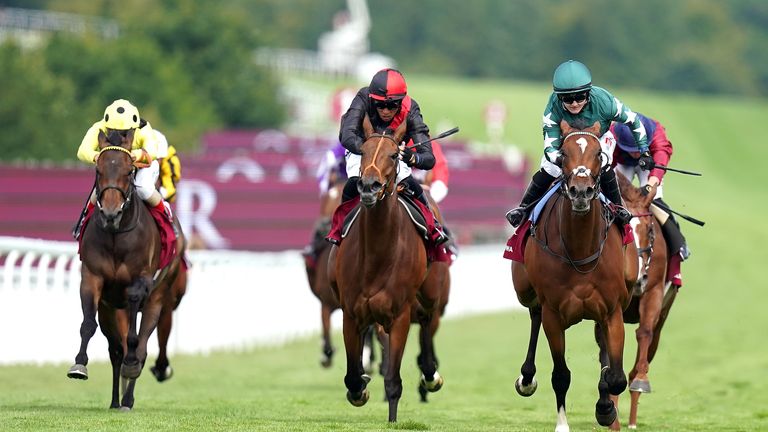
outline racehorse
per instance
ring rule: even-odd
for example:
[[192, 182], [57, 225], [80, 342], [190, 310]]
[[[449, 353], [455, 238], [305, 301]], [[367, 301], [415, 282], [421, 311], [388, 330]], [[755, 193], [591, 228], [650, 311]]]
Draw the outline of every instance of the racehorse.
[[598, 387], [599, 393], [595, 414], [599, 425], [610, 426], [617, 417], [617, 410], [609, 395], [618, 395], [627, 387], [627, 380], [623, 367], [624, 325], [622, 312], [629, 303], [629, 288], [637, 278], [637, 261], [635, 248], [625, 248], [622, 243], [622, 234], [614, 223], [612, 213], [599, 202], [602, 151], [599, 138], [599, 123], [578, 131], [565, 122], [561, 122], [561, 129], [564, 137], [561, 149], [563, 174], [558, 191], [545, 205], [525, 246], [524, 264], [512, 261], [513, 282], [519, 301], [528, 308], [531, 320], [531, 333], [526, 359], [521, 368], [521, 375], [515, 382], [516, 391], [523, 396], [531, 396], [538, 386], [535, 380], [535, 353], [540, 326], [544, 327], [554, 365], [551, 380], [556, 397], [557, 419], [556, 432], [569, 431], [566, 415], [566, 397], [571, 375], [565, 360], [565, 330], [584, 319], [595, 320], [596, 333], [607, 354], [608, 365], [601, 370]]
[[624, 313], [624, 323], [639, 324], [636, 333], [638, 348], [634, 366], [629, 374], [631, 400], [629, 422], [629, 428], [634, 429], [637, 425], [638, 402], [642, 393], [649, 393], [651, 388], [648, 376], [649, 366], [657, 350], [662, 329], [667, 318], [677, 293], [677, 288], [666, 280], [668, 253], [666, 242], [662, 233], [661, 227], [650, 208], [657, 189], [652, 188], [647, 194], [643, 194], [641, 189], [634, 186], [622, 174], [616, 173], [620, 188], [627, 207], [634, 215], [632, 222], [639, 259], [640, 273], [629, 306]]
[[[80, 250], [82, 263], [80, 294], [84, 320], [80, 326], [81, 344], [74, 364], [68, 372], [68, 378], [87, 379], [87, 345], [97, 329], [96, 316], [98, 310], [99, 325], [108, 342], [108, 349], [113, 372], [111, 408], [130, 410], [134, 404], [134, 386], [146, 360], [148, 339], [158, 323], [168, 285], [155, 287], [153, 276], [158, 269], [161, 250], [160, 232], [148, 208], [138, 196], [133, 181], [134, 168], [130, 152], [134, 129], [126, 133], [111, 131], [108, 137], [101, 131], [98, 138], [100, 151], [96, 164], [95, 192], [97, 201], [94, 216], [84, 229]], [[121, 376], [123, 380], [123, 399], [119, 401], [119, 383]], [[137, 314], [142, 311], [141, 326], [137, 329]]]
[[[434, 261], [429, 264], [428, 273], [421, 290], [429, 292], [429, 297], [438, 299], [436, 312], [430, 315], [417, 303], [411, 313], [411, 324], [419, 324], [419, 341], [421, 351], [417, 358], [417, 363], [421, 369], [427, 366], [420, 363], [425, 359], [423, 353], [429, 351], [435, 352], [433, 344], [434, 337], [439, 327], [440, 321], [445, 312], [449, 298], [450, 290], [450, 263], [443, 261]], [[383, 332], [378, 331], [377, 335], [382, 346], [380, 372], [382, 376], [386, 374], [388, 359], [387, 346]], [[436, 219], [445, 227], [445, 223], [436, 203], [429, 194], [427, 186], [425, 193]], [[422, 378], [419, 383], [418, 390], [421, 402], [427, 402], [428, 389], [426, 381]], [[435, 354], [434, 360], [436, 365], [439, 366], [439, 362]], [[366, 343], [371, 345], [372, 339], [367, 338]], [[373, 350], [370, 357], [373, 358]]]
[[174, 222], [179, 233], [176, 245], [177, 254], [169, 265], [164, 270], [166, 274], [162, 273], [156, 278], [157, 282], [155, 289], [163, 292], [162, 306], [157, 327], [157, 334], [159, 350], [155, 365], [149, 369], [158, 382], [163, 382], [171, 378], [173, 374], [167, 355], [167, 345], [173, 321], [173, 313], [179, 305], [186, 292], [187, 284], [187, 266], [183, 259], [184, 252], [187, 247], [187, 242], [177, 218], [174, 214]]
[[[347, 370], [344, 380], [347, 390], [347, 399], [354, 406], [362, 406], [369, 400], [369, 391], [366, 387], [371, 378], [365, 374], [362, 361], [364, 332], [369, 325], [378, 323], [387, 335], [386, 342], [389, 349], [388, 365], [385, 378], [385, 391], [389, 406], [389, 422], [396, 422], [398, 403], [402, 394], [401, 363], [410, 325], [411, 314], [417, 303], [424, 308], [426, 317], [436, 313], [438, 298], [421, 287], [427, 276], [427, 256], [424, 243], [405, 210], [399, 202], [396, 180], [399, 161], [399, 144], [406, 131], [406, 121], [399, 126], [392, 135], [375, 133], [368, 117], [362, 121], [365, 139], [362, 146], [361, 177], [358, 186], [362, 206], [355, 222], [338, 248], [333, 246], [328, 266], [331, 285], [339, 297], [343, 313], [343, 331], [347, 362]], [[437, 372], [434, 352], [426, 351], [420, 365], [428, 391], [438, 391], [444, 381]], [[433, 348], [431, 342], [426, 349]]]
[[331, 316], [333, 312], [341, 307], [338, 298], [331, 288], [328, 276], [328, 259], [332, 245], [323, 239], [324, 234], [328, 232], [330, 227], [330, 219], [335, 209], [340, 204], [344, 180], [337, 180], [335, 176], [331, 176], [329, 183], [330, 187], [321, 197], [320, 217], [317, 223], [315, 235], [320, 237], [317, 241], [322, 245], [313, 266], [305, 262], [305, 268], [310, 288], [321, 304], [322, 339], [323, 343], [322, 348], [321, 365], [326, 368], [330, 367], [335, 350], [331, 341]]

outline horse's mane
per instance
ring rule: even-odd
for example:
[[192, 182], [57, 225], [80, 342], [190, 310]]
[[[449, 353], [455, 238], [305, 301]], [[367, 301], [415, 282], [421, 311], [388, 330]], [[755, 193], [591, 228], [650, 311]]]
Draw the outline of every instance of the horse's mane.
[[619, 186], [622, 197], [629, 203], [640, 203], [644, 198], [640, 188], [636, 187], [622, 174], [616, 171], [616, 176]]

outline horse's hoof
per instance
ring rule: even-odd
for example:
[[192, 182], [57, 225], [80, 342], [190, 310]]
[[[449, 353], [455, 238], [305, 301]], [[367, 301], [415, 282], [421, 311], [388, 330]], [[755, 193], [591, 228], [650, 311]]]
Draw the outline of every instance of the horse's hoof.
[[362, 407], [368, 402], [370, 395], [368, 388], [364, 388], [361, 393], [359, 399], [355, 399], [349, 391], [347, 393], [347, 399], [353, 406], [358, 407]]
[[636, 379], [631, 382], [629, 389], [632, 392], [647, 393], [651, 393], [651, 389], [650, 382], [646, 380], [638, 380]]
[[370, 375], [366, 374], [363, 374], [361, 377], [365, 383], [367, 385], [371, 380], [372, 379]]
[[142, 367], [141, 363], [137, 362], [136, 364], [130, 364], [122, 363], [120, 373], [121, 377], [129, 379], [136, 379], [140, 376]]
[[153, 366], [149, 369], [158, 382], [163, 382], [169, 379], [173, 376], [173, 370], [169, 364], [165, 369], [161, 371], [157, 366]]
[[74, 364], [69, 370], [67, 374], [68, 378], [76, 379], [87, 380], [88, 376], [87, 367], [84, 365], [78, 364]]
[[617, 417], [617, 411], [612, 401], [610, 401], [610, 409], [606, 411], [601, 409], [600, 402], [597, 403], [596, 410], [596, 414], [595, 412], [597, 422], [602, 426], [607, 427], [614, 423]]
[[421, 380], [420, 382], [423, 388], [430, 392], [436, 392], [440, 390], [444, 384], [444, 380], [442, 376], [436, 371], [434, 374], [432, 381], [428, 382], [423, 374], [421, 376]]
[[635, 424], [630, 424], [629, 426], [628, 424], [628, 429], [632, 430], [636, 430], [637, 429], [637, 425]]
[[537, 389], [538, 384], [534, 377], [529, 385], [523, 385], [523, 377], [521, 374], [515, 382], [515, 388], [519, 395], [525, 397], [529, 397], [534, 394]]
[[119, 411], [124, 412], [131, 412], [132, 408], [130, 407], [125, 406], [121, 406], [120, 408], [119, 406]]
[[320, 362], [321, 366], [326, 369], [331, 367], [332, 365], [332, 360], [329, 358], [322, 358]]

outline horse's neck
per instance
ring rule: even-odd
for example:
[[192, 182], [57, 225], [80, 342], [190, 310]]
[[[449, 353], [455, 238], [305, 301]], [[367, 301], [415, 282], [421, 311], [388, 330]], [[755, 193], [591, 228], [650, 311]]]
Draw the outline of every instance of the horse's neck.
[[361, 238], [363, 250], [377, 250], [390, 248], [392, 243], [398, 238], [397, 235], [401, 229], [402, 219], [400, 215], [399, 203], [396, 194], [392, 194], [387, 196], [372, 208], [368, 209], [363, 207], [361, 215]]
[[571, 206], [571, 202], [567, 199], [561, 199], [558, 211], [558, 225], [561, 237], [569, 255], [576, 258], [582, 258], [595, 252], [605, 236], [606, 226], [606, 222], [602, 215], [602, 204], [596, 199], [592, 201], [589, 212], [585, 215], [579, 215], [573, 212]]

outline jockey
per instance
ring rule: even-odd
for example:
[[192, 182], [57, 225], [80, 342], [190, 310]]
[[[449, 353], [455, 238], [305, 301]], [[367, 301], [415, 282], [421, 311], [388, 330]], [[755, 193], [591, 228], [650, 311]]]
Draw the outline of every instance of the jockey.
[[[655, 201], [668, 208], [663, 200], [662, 181], [665, 171], [655, 165], [667, 166], [673, 151], [672, 144], [667, 137], [665, 128], [657, 121], [641, 114], [636, 113], [645, 128], [647, 134], [650, 139], [648, 153], [639, 153], [634, 145], [632, 132], [625, 124], [613, 123], [610, 129], [615, 137], [617, 144], [614, 154], [614, 160], [615, 170], [623, 174], [630, 182], [636, 175], [645, 195], [656, 185]], [[680, 263], [689, 257], [690, 253], [679, 225], [672, 214], [660, 209], [665, 216], [660, 220], [662, 229], [670, 254], [670, 266], [669, 271], [673, 285], [682, 286]]]
[[[133, 130], [133, 141], [130, 153], [135, 165], [138, 169], [134, 178], [137, 195], [149, 205], [163, 211], [171, 225], [174, 226], [171, 210], [168, 204], [156, 189], [155, 184], [159, 174], [159, 165], [156, 159], [157, 155], [156, 135], [150, 124], [145, 120], [140, 118], [138, 109], [128, 101], [123, 99], [118, 99], [106, 108], [102, 119], [93, 124], [86, 133], [78, 149], [77, 155], [80, 160], [88, 163], [95, 164], [99, 155], [98, 133], [102, 132], [109, 137], [113, 134], [119, 134], [125, 136]], [[75, 239], [79, 238], [85, 217], [95, 206], [97, 198], [93, 188], [86, 206], [83, 210], [79, 220], [72, 233]]]
[[319, 192], [321, 196], [327, 193], [334, 183], [347, 179], [346, 164], [345, 155], [346, 151], [340, 142], [336, 141], [333, 146], [325, 152], [325, 155], [318, 167], [316, 176], [318, 182]]
[[158, 189], [163, 199], [170, 203], [174, 203], [176, 196], [176, 185], [181, 178], [181, 165], [175, 147], [169, 144], [164, 134], [154, 129], [157, 146], [157, 158], [159, 165], [159, 174]]
[[541, 162], [541, 170], [535, 173], [521, 201], [520, 206], [507, 212], [506, 217], [509, 223], [515, 227], [519, 226], [528, 213], [530, 207], [543, 196], [555, 179], [563, 174], [560, 165], [561, 128], [559, 123], [564, 120], [572, 126], [581, 128], [590, 126], [596, 122], [600, 123], [600, 142], [604, 155], [602, 163], [605, 170], [600, 177], [600, 189], [607, 199], [616, 204], [615, 215], [617, 222], [627, 226], [632, 216], [625, 208], [621, 207], [622, 200], [614, 172], [611, 168], [615, 140], [609, 128], [612, 121], [631, 126], [634, 145], [638, 152], [645, 153], [648, 149], [647, 136], [643, 125], [637, 115], [605, 89], [592, 85], [591, 73], [585, 65], [577, 61], [569, 60], [557, 66], [553, 78], [553, 92], [550, 96], [543, 117], [544, 153]]
[[[342, 203], [358, 197], [357, 183], [360, 179], [361, 161], [361, 149], [364, 139], [362, 127], [363, 119], [367, 113], [375, 132], [381, 133], [387, 130], [394, 131], [403, 121], [407, 122], [407, 131], [402, 141], [424, 142], [429, 139], [429, 129], [424, 123], [418, 103], [407, 95], [407, 86], [404, 78], [400, 72], [394, 69], [385, 68], [375, 73], [369, 86], [360, 89], [341, 120], [340, 135], [339, 139], [346, 150], [346, 167], [348, 178], [342, 194]], [[433, 168], [435, 161], [431, 144], [425, 143], [412, 150], [406, 150], [401, 143], [401, 158], [396, 181], [409, 189], [413, 196], [429, 208], [427, 200], [420, 185], [411, 175], [411, 168], [429, 170]], [[438, 226], [430, 235], [435, 244], [442, 244], [448, 239]], [[337, 245], [341, 240], [338, 227], [332, 227], [331, 232], [326, 240]]]

